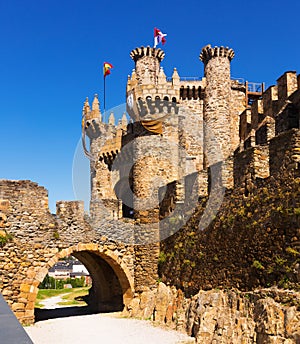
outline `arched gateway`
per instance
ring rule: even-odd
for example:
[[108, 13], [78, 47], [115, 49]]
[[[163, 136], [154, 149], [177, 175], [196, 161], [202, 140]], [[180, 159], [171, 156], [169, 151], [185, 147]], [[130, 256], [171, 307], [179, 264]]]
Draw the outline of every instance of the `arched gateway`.
[[92, 244], [80, 244], [66, 248], [57, 253], [47, 262], [45, 266], [36, 271], [36, 273], [31, 282], [21, 284], [21, 290], [29, 290], [27, 295], [23, 295], [27, 301], [27, 312], [26, 317], [34, 316], [34, 310], [30, 300], [36, 299], [38, 288], [35, 286], [42, 281], [52, 266], [61, 259], [71, 255], [75, 257], [83, 263], [89, 272], [93, 282], [87, 299], [89, 311], [93, 312], [114, 311], [122, 311], [124, 307], [131, 301], [133, 293], [133, 281], [131, 273], [123, 261], [114, 251], [119, 249], [116, 244], [114, 248], [112, 244], [109, 250], [105, 245]]
[[34, 323], [35, 317], [35, 302], [39, 286], [49, 271], [59, 260], [71, 255], [75, 257], [83, 263], [88, 270], [93, 281], [88, 298], [88, 304], [91, 312], [112, 311], [121, 310], [131, 301], [134, 290], [134, 246], [111, 240], [101, 232], [101, 228], [106, 228], [110, 225], [104, 221], [95, 230], [84, 218], [83, 202], [58, 202], [56, 215], [49, 213], [47, 191], [42, 187], [29, 181], [0, 181], [0, 218], [0, 233], [1, 237], [0, 248], [0, 290], [19, 320], [24, 324]]

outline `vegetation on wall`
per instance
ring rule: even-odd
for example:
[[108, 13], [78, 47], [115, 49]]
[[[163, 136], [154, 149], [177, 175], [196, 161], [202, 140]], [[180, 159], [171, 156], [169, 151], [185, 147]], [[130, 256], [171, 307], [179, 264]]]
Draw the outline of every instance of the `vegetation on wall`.
[[183, 228], [173, 236], [162, 242], [159, 269], [161, 279], [182, 289], [189, 295], [196, 293], [200, 289], [210, 289], [214, 287], [227, 288], [236, 287], [242, 290], [250, 290], [257, 287], [269, 287], [274, 285], [284, 288], [300, 289], [299, 273], [300, 251], [300, 178], [290, 178], [276, 179], [271, 177], [264, 183], [258, 182], [253, 192], [246, 197], [238, 190], [226, 195], [223, 203], [216, 217], [206, 229], [200, 231], [199, 224], [205, 205], [203, 201], [196, 210], [194, 215]]
[[0, 248], [4, 247], [7, 243], [13, 240], [13, 235], [10, 234], [3, 230], [0, 230]]

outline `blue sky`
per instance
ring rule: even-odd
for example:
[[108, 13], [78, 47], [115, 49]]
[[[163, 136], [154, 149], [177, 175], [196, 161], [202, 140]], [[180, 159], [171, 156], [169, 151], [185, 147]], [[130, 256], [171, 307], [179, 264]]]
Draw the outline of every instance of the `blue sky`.
[[[124, 103], [126, 80], [134, 65], [129, 56], [130, 51], [138, 46], [153, 44], [153, 29], [155, 25], [168, 35], [164, 49], [166, 56], [162, 64], [168, 77], [172, 74], [173, 67], [177, 67], [180, 76], [203, 76], [203, 66], [198, 57], [201, 48], [207, 44], [231, 46], [237, 54], [232, 62], [232, 76], [256, 82], [265, 81], [267, 86], [272, 85], [283, 72], [290, 70], [300, 71], [300, 28], [299, 24], [300, 2], [296, 0], [278, 1], [205, 1], [191, 0], [187, 2], [175, 0], [155, 2], [151, 1], [49, 0], [0, 0], [0, 30], [1, 34], [0, 75], [1, 120], [0, 133], [0, 179], [30, 179], [49, 189], [50, 208], [54, 212], [56, 200], [70, 200], [75, 198], [72, 185], [72, 166], [74, 154], [80, 137], [81, 111], [85, 96], [91, 98], [97, 92], [101, 103], [103, 90], [102, 63], [107, 60], [115, 66], [107, 80], [107, 109]], [[82, 183], [88, 188], [88, 181], [83, 177]]]

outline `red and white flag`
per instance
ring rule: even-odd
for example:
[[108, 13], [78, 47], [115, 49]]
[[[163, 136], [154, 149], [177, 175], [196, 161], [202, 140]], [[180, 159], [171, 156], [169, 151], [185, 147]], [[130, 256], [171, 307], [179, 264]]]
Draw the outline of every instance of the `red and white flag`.
[[161, 43], [164, 45], [166, 42], [165, 36], [167, 36], [167, 34], [162, 33], [159, 29], [155, 28], [154, 29], [154, 47], [155, 49], [157, 45]]

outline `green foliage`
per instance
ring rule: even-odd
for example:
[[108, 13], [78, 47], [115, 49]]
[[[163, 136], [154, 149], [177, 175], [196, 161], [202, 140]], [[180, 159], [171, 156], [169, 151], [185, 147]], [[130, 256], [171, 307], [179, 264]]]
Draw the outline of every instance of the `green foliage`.
[[85, 305], [85, 302], [82, 301], [82, 297], [88, 294], [89, 287], [83, 287], [85, 288], [67, 289], [39, 289], [36, 300], [35, 305], [36, 308], [43, 308], [42, 301], [54, 296], [65, 295], [61, 297], [64, 301], [58, 304], [65, 305]]
[[60, 295], [66, 292], [70, 291], [70, 289], [40, 289], [40, 287], [37, 296], [37, 301], [39, 302], [43, 300], [51, 297]]
[[72, 288], [77, 288], [86, 286], [85, 285], [85, 279], [83, 276], [79, 278], [68, 278], [65, 280], [56, 279], [52, 277], [51, 277], [47, 274], [46, 276], [39, 286], [40, 289], [63, 289], [65, 284], [69, 284], [72, 285]]
[[[186, 276], [193, 285], [185, 287], [185, 294], [194, 293], [205, 284], [210, 284], [214, 277], [219, 275], [219, 269], [231, 272], [225, 280], [221, 277], [220, 285], [224, 284], [236, 287], [237, 283], [246, 290], [250, 288], [270, 286], [274, 285], [299, 289], [299, 283], [294, 269], [300, 261], [300, 251], [296, 246], [286, 247], [286, 243], [293, 237], [297, 237], [300, 220], [300, 208], [299, 204], [300, 188], [300, 178], [295, 179], [283, 174], [282, 178], [270, 179], [266, 180], [266, 185], [262, 182], [246, 197], [234, 191], [225, 195], [223, 203], [214, 222], [210, 222], [209, 226], [203, 230], [199, 230], [199, 222], [203, 220], [204, 209], [206, 204], [204, 198], [199, 199], [199, 204], [192, 217], [181, 230], [160, 244], [165, 253], [166, 260], [161, 267], [161, 274], [165, 280], [183, 287], [184, 282], [182, 276]], [[231, 265], [232, 257], [242, 264]], [[173, 253], [172, 259], [169, 258], [169, 252]], [[246, 278], [239, 278], [242, 274]]]
[[245, 209], [242, 205], [237, 211], [237, 215], [241, 216], [242, 218], [245, 214]]
[[299, 256], [300, 254], [298, 251], [290, 247], [287, 247], [286, 250], [286, 252], [294, 256]]
[[163, 264], [166, 260], [166, 255], [162, 250], [159, 255], [158, 262], [158, 264]]
[[257, 260], [254, 260], [252, 264], [252, 267], [258, 270], [264, 270], [264, 266]]
[[0, 235], [0, 246], [1, 248], [5, 246], [5, 244], [6, 244], [11, 241], [13, 240], [13, 235], [9, 234], [10, 233], [5, 232], [5, 236]]
[[64, 295], [62, 297], [63, 301], [58, 303], [60, 305], [65, 305], [63, 306], [72, 305], [86, 305], [86, 303], [84, 300], [84, 296], [88, 295], [89, 287], [86, 287], [84, 288], [68, 289], [68, 292]]
[[53, 237], [56, 241], [57, 240], [61, 237], [60, 236], [57, 230], [56, 229], [53, 233]]
[[217, 255], [214, 255], [213, 259], [215, 262], [219, 261], [219, 259]]
[[276, 255], [275, 260], [276, 265], [280, 266], [284, 266], [284, 265], [287, 261], [287, 260], [282, 258], [282, 257], [277, 256]]
[[294, 214], [296, 215], [300, 215], [300, 208], [294, 208]]
[[279, 282], [279, 284], [278, 282], [279, 287], [286, 289], [290, 288], [289, 287], [289, 278], [286, 276], [284, 276]]

